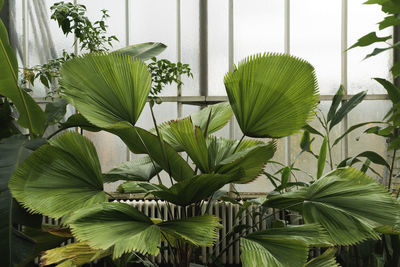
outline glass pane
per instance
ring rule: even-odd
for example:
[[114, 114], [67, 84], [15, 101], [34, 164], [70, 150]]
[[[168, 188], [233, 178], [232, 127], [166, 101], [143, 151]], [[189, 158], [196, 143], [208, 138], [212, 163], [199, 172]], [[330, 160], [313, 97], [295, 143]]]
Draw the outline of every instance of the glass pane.
[[82, 1], [82, 0], [78, 3], [85, 5], [87, 9], [87, 15], [92, 22], [96, 21], [101, 19], [102, 14], [101, 10], [106, 9], [108, 12], [109, 18], [107, 18], [106, 23], [109, 27], [107, 28], [107, 32], [106, 36], [110, 36], [115, 35], [119, 41], [112, 41], [113, 46], [110, 50], [121, 48], [126, 46], [126, 35], [125, 31], [126, 27], [125, 10], [125, 0], [116, 0], [112, 1], [106, 0], [88, 0]]
[[193, 1], [181, 1], [181, 59], [182, 63], [189, 64], [190, 67], [194, 76], [193, 78], [182, 77], [182, 81], [184, 84], [182, 87], [182, 95], [199, 95], [199, 63], [200, 57], [199, 52], [199, 0]]
[[[365, 134], [363, 133], [366, 129], [377, 125], [378, 124], [369, 124], [356, 130], [349, 134], [349, 157], [355, 156], [364, 151], [373, 151], [379, 154], [384, 158], [387, 159], [387, 146], [385, 138], [371, 134]], [[374, 121], [381, 121], [391, 107], [391, 102], [387, 100], [369, 100], [363, 102], [354, 109], [349, 115], [349, 126], [363, 122]], [[371, 167], [375, 169], [381, 176], [384, 176], [388, 173], [385, 173], [386, 169], [382, 165], [371, 164]], [[368, 172], [368, 174], [375, 178], [379, 179], [379, 177], [372, 172]], [[365, 158], [361, 160], [365, 161]]]
[[[176, 31], [176, 0], [148, 0], [144, 1], [138, 0], [130, 1], [131, 5], [130, 20], [130, 40], [132, 44], [147, 42], [161, 42], [167, 45], [167, 49], [157, 57], [161, 59], [165, 58], [176, 63], [177, 57], [177, 47], [176, 42], [177, 38]], [[176, 85], [168, 85], [163, 90], [162, 95], [177, 95], [177, 90]]]
[[[361, 48], [357, 47], [348, 51], [348, 94], [354, 94], [367, 89], [369, 94], [382, 94], [386, 92], [380, 84], [370, 78], [377, 77], [391, 79], [389, 71], [392, 63], [392, 56], [391, 49], [376, 56], [363, 60], [367, 54], [371, 53], [375, 47], [385, 48], [389, 45], [381, 43]], [[353, 0], [348, 2], [349, 7], [348, 14], [348, 43], [349, 47], [355, 43], [359, 38], [372, 31], [377, 31], [378, 27], [377, 23], [383, 19], [385, 15], [380, 10], [379, 5], [361, 5], [365, 0]], [[391, 26], [383, 31], [379, 31], [378, 36], [386, 36], [391, 34]]]
[[235, 52], [234, 59], [235, 63], [252, 54], [268, 52], [283, 52], [284, 44], [284, 1], [262, 0], [250, 1], [242, 0], [238, 0], [234, 2], [234, 48]]
[[228, 70], [228, 27], [228, 0], [220, 1], [208, 1], [208, 85], [209, 95], [226, 95], [223, 80], [225, 74]]
[[325, 1], [315, 0], [299, 0], [295, 1], [291, 1], [291, 37], [290, 52], [294, 55], [303, 58], [311, 63], [315, 68], [316, 73], [321, 94], [334, 94], [339, 87], [341, 79], [341, 1], [330, 1], [328, 5]]

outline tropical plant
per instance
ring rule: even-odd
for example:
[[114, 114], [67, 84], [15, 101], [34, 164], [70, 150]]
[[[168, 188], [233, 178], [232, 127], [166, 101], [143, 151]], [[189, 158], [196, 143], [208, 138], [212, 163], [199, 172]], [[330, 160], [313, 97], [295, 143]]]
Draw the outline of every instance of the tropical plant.
[[[288, 55], [278, 54], [255, 55], [242, 61], [224, 79], [230, 102], [210, 106], [190, 116], [158, 125], [151, 105], [149, 105], [155, 128], [149, 131], [136, 126], [151, 88], [151, 74], [143, 62], [130, 56], [113, 53], [92, 53], [67, 61], [61, 68], [61, 96], [79, 110], [73, 121], [92, 131], [103, 130], [119, 136], [134, 154], [146, 154], [142, 160], [124, 163], [103, 175], [95, 147], [87, 138], [74, 132], [67, 132], [43, 145], [24, 160], [12, 176], [9, 187], [14, 197], [29, 211], [61, 219], [64, 226], [68, 227], [78, 243], [46, 252], [43, 264], [82, 264], [111, 254], [114, 259], [131, 254], [137, 255], [149, 264], [150, 256], [159, 254], [161, 241], [167, 242], [175, 266], [189, 266], [191, 262], [198, 262], [194, 252], [197, 247], [210, 247], [217, 241], [220, 219], [207, 213], [211, 203], [219, 199], [229, 200], [220, 190], [224, 185], [248, 183], [257, 178], [275, 151], [275, 139], [297, 132], [311, 119], [318, 101], [317, 84], [313, 67], [305, 61]], [[360, 171], [348, 167], [330, 172], [311, 185], [289, 193], [274, 195], [256, 200], [265, 207], [299, 211], [304, 216], [305, 225], [272, 224], [267, 230], [256, 229], [250, 234], [246, 231], [239, 231], [243, 266], [336, 266], [333, 249], [329, 249], [321, 256], [306, 262], [310, 245], [326, 247], [355, 244], [367, 238], [379, 239], [379, 227], [393, 226], [398, 222], [399, 204], [384, 188]], [[118, 189], [122, 192], [142, 192], [166, 203], [167, 215], [163, 215], [158, 205], [161, 219], [150, 218], [136, 208], [125, 203], [109, 202], [113, 198], [104, 191], [103, 183], [126, 180]], [[273, 138], [268, 142], [252, 138], [232, 140], [211, 135], [229, 122], [233, 112], [244, 134], [249, 137]], [[170, 187], [160, 174], [161, 169], [168, 174]], [[170, 205], [180, 206], [181, 213], [173, 213]], [[184, 152], [189, 156], [185, 161], [180, 152]], [[263, 220], [274, 216], [269, 213]]]

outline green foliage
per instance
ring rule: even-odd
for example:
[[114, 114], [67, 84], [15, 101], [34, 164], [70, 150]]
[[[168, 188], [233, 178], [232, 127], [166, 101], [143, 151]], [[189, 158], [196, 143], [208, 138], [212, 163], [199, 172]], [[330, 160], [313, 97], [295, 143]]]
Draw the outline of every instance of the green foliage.
[[339, 267], [338, 263], [336, 262], [335, 255], [337, 249], [333, 248], [329, 248], [321, 255], [307, 262], [308, 263], [304, 266], [307, 267]]
[[281, 137], [290, 135], [298, 131], [309, 121], [318, 102], [317, 85], [314, 69], [308, 62], [294, 57], [282, 54], [261, 54], [249, 57], [239, 63], [232, 73], [228, 73], [225, 77], [224, 81], [230, 103], [239, 125], [244, 134], [251, 137]]
[[162, 90], [165, 86], [169, 84], [176, 83], [179, 91], [183, 84], [181, 80], [181, 76], [185, 75], [188, 77], [194, 78], [190, 68], [188, 64], [182, 64], [181, 62], [173, 63], [166, 59], [157, 60], [155, 57], [151, 57], [151, 61], [148, 65], [148, 67], [152, 77], [152, 87], [150, 93], [150, 95], [154, 97], [160, 94]]
[[56, 21], [66, 36], [71, 33], [73, 33], [80, 45], [80, 49], [86, 49], [91, 52], [108, 51], [108, 46], [112, 46], [112, 40], [119, 40], [114, 36], [107, 36], [106, 33], [107, 29], [106, 20], [109, 16], [107, 10], [101, 10], [102, 16], [100, 20], [95, 21], [92, 23], [86, 15], [85, 17], [86, 7], [80, 4], [75, 4], [68, 2], [57, 2], [50, 8], [52, 12], [51, 19]]
[[138, 58], [144, 61], [148, 60], [155, 57], [164, 51], [167, 47], [165, 44], [157, 42], [148, 42], [146, 43], [142, 43], [133, 45], [123, 48], [114, 51], [114, 53], [118, 53], [128, 55], [133, 57]]

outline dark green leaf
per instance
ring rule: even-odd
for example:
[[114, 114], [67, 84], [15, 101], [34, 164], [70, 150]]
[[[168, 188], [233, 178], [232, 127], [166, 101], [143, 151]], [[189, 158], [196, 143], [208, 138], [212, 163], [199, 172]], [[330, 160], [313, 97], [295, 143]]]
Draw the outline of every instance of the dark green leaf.
[[332, 103], [329, 110], [327, 117], [327, 122], [330, 122], [334, 117], [336, 113], [337, 109], [341, 103], [343, 95], [344, 95], [344, 90], [343, 86], [340, 86], [338, 90], [333, 98]]
[[378, 37], [377, 38], [376, 32], [371, 32], [358, 39], [359, 40], [348, 49], [351, 49], [355, 47], [361, 47], [368, 46], [377, 42], [384, 42], [392, 38], [392, 36]]
[[44, 131], [45, 123], [45, 114], [39, 106], [33, 99], [33, 98], [18, 86], [18, 65], [16, 56], [9, 43], [7, 31], [1, 20], [0, 21], [0, 95], [7, 97], [13, 102], [19, 113], [19, 117], [18, 122], [22, 127], [27, 128], [33, 133], [41, 135]]
[[340, 140], [341, 140], [351, 132], [361, 127], [369, 124], [378, 123], [383, 123], [380, 121], [371, 121], [369, 122], [365, 122], [354, 125], [347, 129], [346, 132], [336, 139], [332, 145], [333, 146], [334, 146], [340, 142]]
[[374, 78], [374, 80], [375, 80], [381, 84], [386, 90], [390, 99], [391, 100], [393, 104], [399, 103], [400, 101], [400, 90], [392, 83], [384, 79], [380, 78]]
[[61, 99], [54, 101], [47, 104], [45, 109], [47, 125], [51, 125], [56, 123], [60, 121], [64, 116], [66, 112], [67, 101], [64, 99]]
[[367, 93], [368, 92], [364, 91], [357, 94], [352, 97], [342, 105], [332, 119], [331, 123], [330, 121], [329, 129], [331, 129], [340, 122], [341, 122], [344, 117], [364, 99]]
[[327, 139], [325, 136], [323, 142], [321, 145], [321, 146], [318, 158], [317, 171], [317, 179], [319, 179], [322, 175], [325, 168], [326, 159], [327, 155]]
[[320, 135], [322, 137], [324, 137], [324, 135], [314, 128], [312, 127], [308, 124], [307, 123], [304, 127], [303, 125], [303, 129], [304, 129], [310, 132], [310, 133]]
[[80, 114], [74, 114], [69, 117], [66, 122], [62, 123], [60, 123], [60, 130], [63, 130], [74, 127], [79, 127], [85, 130], [93, 132], [97, 132], [101, 130], [102, 129], [98, 127], [89, 122], [89, 121]]
[[400, 74], [400, 62], [398, 62], [394, 63], [394, 64], [390, 70], [393, 76], [393, 78], [397, 78]]
[[330, 248], [327, 250], [321, 255], [308, 261], [304, 267], [337, 267], [341, 266], [336, 262], [335, 256], [337, 249], [335, 248]]
[[379, 30], [381, 30], [391, 26], [399, 25], [400, 24], [400, 20], [399, 19], [396, 15], [391, 15], [393, 16], [388, 16], [384, 18], [381, 22], [377, 23], [379, 24]]

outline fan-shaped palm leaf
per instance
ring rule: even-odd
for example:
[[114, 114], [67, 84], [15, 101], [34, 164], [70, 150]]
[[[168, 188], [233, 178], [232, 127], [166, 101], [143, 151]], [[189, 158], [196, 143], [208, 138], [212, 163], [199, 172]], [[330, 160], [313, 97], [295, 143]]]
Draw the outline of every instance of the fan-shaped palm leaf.
[[92, 248], [107, 249], [114, 246], [113, 258], [118, 258], [124, 253], [134, 251], [141, 253], [155, 255], [158, 253], [158, 246], [161, 240], [161, 232], [183, 239], [192, 244], [198, 246], [211, 246], [217, 237], [216, 232], [220, 226], [218, 218], [210, 215], [194, 217], [181, 220], [174, 220], [155, 224], [151, 219], [134, 207], [123, 203], [103, 203], [79, 210], [70, 216], [66, 221], [71, 227], [74, 234], [80, 241], [87, 241]]
[[56, 218], [60, 217], [77, 209], [95, 203], [106, 201], [106, 197], [103, 191], [103, 183], [100, 165], [96, 151], [93, 145], [88, 139], [77, 133], [73, 132], [67, 132], [56, 139], [52, 140], [49, 145], [43, 145], [26, 159], [15, 172], [10, 180], [9, 185], [10, 190], [13, 195], [24, 207], [33, 212], [38, 212]]
[[136, 123], [146, 102], [151, 86], [151, 76], [144, 62], [135, 59], [129, 56], [117, 54], [88, 54], [72, 59], [65, 63], [60, 70], [61, 76], [60, 82], [62, 95], [72, 104], [78, 109], [83, 116], [96, 126], [104, 128], [112, 128], [112, 125], [118, 122], [128, 121], [132, 126]]
[[79, 242], [73, 243], [60, 247], [45, 251], [41, 258], [40, 257], [41, 266], [44, 266], [61, 263], [61, 262], [65, 264], [66, 261], [73, 266], [79, 266], [110, 255], [112, 251], [110, 250], [93, 249], [85, 242]]
[[186, 219], [178, 220], [166, 221], [157, 225], [162, 229], [160, 230], [168, 235], [165, 236], [173, 236], [177, 238], [183, 239], [187, 241], [196, 246], [201, 246], [205, 247], [212, 246], [216, 240], [218, 236], [217, 228], [222, 228], [222, 226], [219, 222], [220, 218], [210, 215], [205, 215], [201, 216], [190, 217]]
[[146, 156], [141, 158], [132, 160], [132, 161], [125, 162], [115, 167], [108, 172], [103, 174], [104, 182], [114, 182], [119, 180], [140, 181], [148, 181], [158, 173], [161, 171], [161, 167], [157, 163], [153, 164], [150, 157]]
[[259, 54], [247, 58], [239, 63], [238, 67], [231, 73], [226, 74], [224, 81], [229, 100], [240, 127], [243, 133], [248, 136], [255, 137], [281, 137], [291, 135], [299, 130], [311, 119], [314, 109], [318, 103], [317, 84], [314, 68], [307, 62], [303, 60], [292, 56], [281, 54]]
[[326, 239], [326, 235], [322, 227], [317, 224], [310, 224], [308, 225], [304, 225], [279, 228], [274, 228], [263, 231], [254, 232], [241, 239], [241, 258], [243, 266], [247, 267], [260, 266], [287, 267], [302, 267], [306, 262], [308, 251], [308, 246], [313, 243], [317, 243], [322, 240]]
[[396, 200], [389, 194], [385, 188], [363, 173], [356, 169], [352, 168], [338, 169], [328, 174], [308, 187], [298, 192], [286, 193], [279, 196], [271, 196], [265, 205], [282, 208], [284, 204], [288, 204], [287, 209], [293, 209], [301, 210], [303, 215], [304, 220], [308, 223], [319, 223], [326, 229], [330, 236], [330, 240], [333, 244], [344, 245], [348, 245], [363, 241], [368, 238], [376, 239], [380, 237], [373, 228], [380, 226], [395, 225], [399, 217], [400, 206]]
[[337, 250], [334, 248], [330, 248], [327, 250], [321, 255], [311, 260], [306, 263], [305, 267], [339, 267], [339, 265], [336, 261], [335, 254]]
[[87, 208], [81, 209], [72, 214], [66, 221], [70, 226], [74, 235], [81, 241], [87, 241], [91, 247], [106, 250], [114, 245], [113, 257], [116, 258], [127, 252], [135, 251], [141, 253], [155, 255], [158, 253], [158, 246], [160, 242], [160, 230], [147, 216], [135, 208], [123, 203], [101, 203]]

